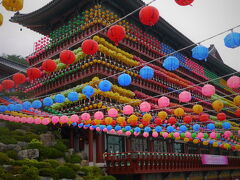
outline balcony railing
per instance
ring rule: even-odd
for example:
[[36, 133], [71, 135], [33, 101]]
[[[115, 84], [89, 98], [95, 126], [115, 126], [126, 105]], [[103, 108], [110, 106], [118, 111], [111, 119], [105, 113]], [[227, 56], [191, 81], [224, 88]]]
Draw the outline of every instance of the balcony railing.
[[147, 152], [131, 152], [127, 153], [107, 153], [104, 155], [107, 167], [108, 174], [135, 174], [150, 173], [173, 172], [201, 171], [222, 170], [229, 170], [240, 169], [240, 157], [228, 156], [228, 165], [206, 165], [202, 164], [201, 158], [201, 154], [181, 154], [169, 153]]

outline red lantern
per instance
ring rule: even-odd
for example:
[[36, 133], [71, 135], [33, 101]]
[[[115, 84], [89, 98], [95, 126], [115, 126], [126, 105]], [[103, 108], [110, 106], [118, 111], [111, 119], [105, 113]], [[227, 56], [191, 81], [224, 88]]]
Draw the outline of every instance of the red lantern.
[[192, 122], [192, 117], [190, 116], [185, 116], [183, 119], [184, 123], [189, 124]]
[[209, 115], [207, 114], [201, 114], [199, 118], [200, 121], [203, 122], [207, 122], [209, 119]]
[[14, 81], [10, 80], [4, 80], [2, 83], [3, 88], [7, 90], [13, 88], [15, 84]]
[[73, 64], [76, 58], [75, 54], [71, 51], [69, 50], [63, 50], [60, 54], [60, 61], [63, 63], [67, 65]]
[[42, 63], [42, 69], [46, 71], [47, 72], [54, 72], [56, 70], [57, 66], [55, 62], [56, 61], [54, 61], [50, 59], [47, 60]]
[[0, 93], [3, 89], [3, 87], [0, 83]]
[[41, 71], [37, 68], [29, 68], [28, 70], [27, 68], [27, 73], [30, 80], [34, 80], [41, 77]]
[[151, 6], [147, 6], [143, 8], [142, 8], [139, 13], [139, 18], [142, 24], [146, 25], [151, 26], [155, 25], [159, 19], [159, 12], [155, 7]]
[[235, 115], [238, 117], [240, 117], [240, 109], [238, 109], [235, 111]]
[[194, 0], [175, 0], [175, 2], [181, 6], [185, 6], [190, 5], [192, 4]]
[[158, 117], [156, 119], [155, 117], [154, 123], [157, 125], [161, 125], [163, 121], [163, 120]]
[[88, 55], [94, 55], [98, 50], [98, 43], [96, 41], [89, 39], [90, 40], [86, 40], [83, 42], [81, 47], [83, 52]]
[[171, 117], [168, 119], [168, 123], [172, 124], [170, 125], [176, 124], [177, 121], [175, 117]]
[[108, 38], [114, 42], [115, 42], [116, 45], [118, 45], [118, 43], [124, 39], [126, 35], [126, 32], [124, 27], [119, 25], [113, 25], [115, 26], [111, 26], [108, 31], [107, 34]]
[[226, 114], [224, 113], [218, 113], [217, 115], [217, 119], [221, 121], [227, 120], [226, 119]]
[[26, 76], [24, 74], [20, 73], [17, 73], [13, 75], [13, 81], [14, 81], [16, 85], [18, 85], [22, 84], [26, 82]]

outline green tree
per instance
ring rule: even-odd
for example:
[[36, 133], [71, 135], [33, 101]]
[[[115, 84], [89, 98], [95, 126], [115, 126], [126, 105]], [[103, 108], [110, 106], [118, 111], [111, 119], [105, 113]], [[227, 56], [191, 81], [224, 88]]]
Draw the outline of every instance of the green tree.
[[11, 55], [3, 54], [0, 56], [5, 59], [7, 59], [13, 62], [15, 62], [19, 64], [26, 65], [24, 66], [29, 66], [29, 64], [25, 59], [25, 58], [19, 55], [13, 55], [15, 54]]

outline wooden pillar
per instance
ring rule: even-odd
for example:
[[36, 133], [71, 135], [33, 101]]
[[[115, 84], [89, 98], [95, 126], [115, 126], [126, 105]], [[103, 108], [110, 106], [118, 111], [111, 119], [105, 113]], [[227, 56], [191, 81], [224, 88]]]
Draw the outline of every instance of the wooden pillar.
[[103, 163], [103, 159], [104, 147], [104, 136], [101, 132], [101, 134], [97, 134], [96, 139], [96, 162], [99, 163]]
[[154, 140], [150, 140], [149, 143], [149, 150], [150, 152], [154, 152]]
[[89, 145], [88, 150], [89, 152], [88, 153], [89, 163], [92, 163], [93, 161], [93, 131], [90, 131], [89, 129], [88, 134], [89, 132], [88, 137], [88, 143]]
[[74, 129], [71, 128], [70, 131], [70, 148], [74, 148]]

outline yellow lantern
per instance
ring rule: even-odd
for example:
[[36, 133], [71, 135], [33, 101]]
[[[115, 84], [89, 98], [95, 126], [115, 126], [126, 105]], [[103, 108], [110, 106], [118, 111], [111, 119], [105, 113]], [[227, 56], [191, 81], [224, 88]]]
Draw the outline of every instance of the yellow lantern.
[[11, 11], [15, 11], [13, 12], [20, 11], [23, 7], [23, 0], [3, 0], [2, 3], [2, 4], [5, 8], [6, 10]]
[[194, 144], [198, 144], [199, 142], [199, 140], [198, 139], [194, 139], [193, 142]]
[[223, 102], [220, 100], [215, 100], [212, 104], [213, 109], [218, 112], [222, 110], [224, 106]]
[[218, 143], [217, 142], [213, 142], [213, 147], [218, 147]]
[[176, 140], [180, 140], [180, 136], [179, 136], [174, 139]]
[[194, 113], [199, 114], [203, 112], [203, 108], [202, 105], [195, 104], [197, 105], [194, 105], [192, 109]]
[[189, 138], [184, 138], [184, 142], [189, 142]]
[[183, 116], [185, 112], [184, 111], [182, 108], [178, 108], [174, 110], [174, 112], [175, 116], [179, 117]]
[[105, 123], [108, 125], [112, 123], [113, 119], [110, 117], [106, 117], [105, 119]]
[[152, 118], [151, 114], [147, 113], [143, 115], [143, 120], [146, 121], [150, 121]]
[[233, 101], [236, 106], [240, 106], [240, 96], [235, 96], [237, 97], [234, 97]]
[[3, 23], [3, 16], [0, 12], [0, 27]]
[[128, 118], [127, 122], [129, 123], [133, 123], [137, 122], [138, 118], [136, 115], [132, 115]]
[[161, 120], [165, 120], [168, 114], [164, 111], [160, 111], [158, 114], [158, 116]]
[[125, 117], [118, 117], [117, 119], [117, 123], [120, 124], [125, 121]]
[[203, 145], [207, 146], [209, 144], [208, 141], [203, 141]]
[[226, 143], [227, 144], [225, 144], [222, 146], [226, 149], [228, 149], [230, 145]]

